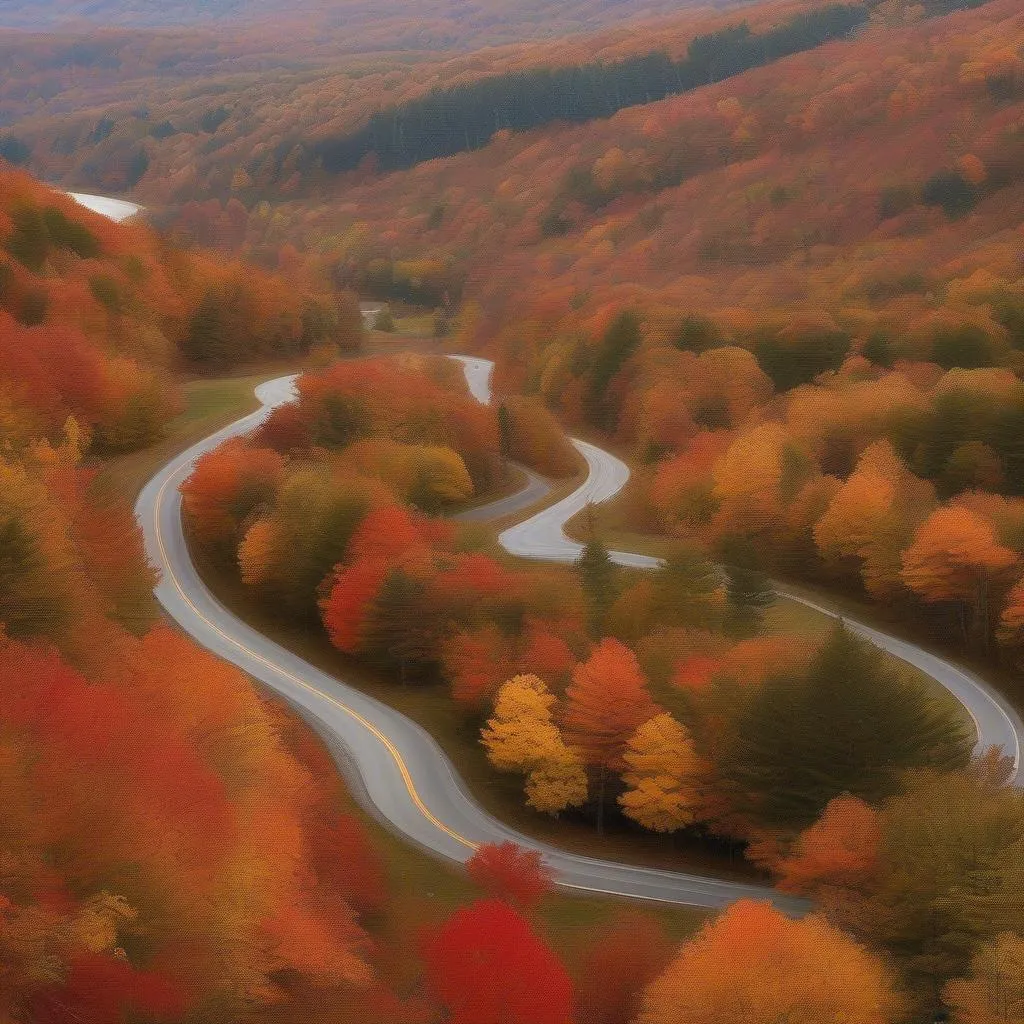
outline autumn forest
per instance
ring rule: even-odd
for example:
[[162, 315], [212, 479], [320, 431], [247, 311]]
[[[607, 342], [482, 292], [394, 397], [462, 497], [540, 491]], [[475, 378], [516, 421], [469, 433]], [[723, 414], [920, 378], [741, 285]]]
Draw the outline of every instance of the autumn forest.
[[1017, 0], [476, 1], [37, 2], [0, 3], [0, 1024], [753, 1024], [1024, 1024], [1024, 124], [1024, 14]]

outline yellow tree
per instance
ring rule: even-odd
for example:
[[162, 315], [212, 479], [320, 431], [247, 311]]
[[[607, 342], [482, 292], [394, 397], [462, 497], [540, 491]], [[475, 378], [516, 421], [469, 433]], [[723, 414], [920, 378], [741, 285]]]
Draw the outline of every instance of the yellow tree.
[[783, 503], [780, 488], [784, 470], [785, 453], [790, 441], [784, 429], [778, 424], [767, 423], [759, 425], [737, 437], [714, 467], [714, 485], [713, 496], [720, 505], [715, 526], [720, 533], [732, 532], [754, 534], [768, 531], [781, 515]]
[[556, 815], [567, 807], [580, 806], [586, 802], [588, 791], [587, 775], [581, 759], [575, 751], [565, 745], [560, 736], [556, 734], [545, 748], [542, 756], [528, 775], [525, 789], [528, 805], [541, 812]]
[[491, 764], [500, 771], [520, 773], [527, 776], [526, 791], [528, 804], [545, 813], [556, 814], [567, 807], [580, 805], [586, 800], [587, 790], [585, 771], [580, 757], [564, 743], [561, 734], [551, 718], [555, 699], [544, 682], [534, 675], [517, 675], [501, 686], [496, 697], [493, 715], [480, 735]]
[[1001, 934], [992, 942], [982, 947], [972, 960], [970, 977], [951, 981], [944, 987], [943, 1000], [952, 1011], [954, 1024], [1024, 1024], [1024, 937], [1008, 932]]
[[866, 449], [853, 472], [835, 494], [813, 530], [815, 542], [825, 558], [856, 557], [861, 561], [861, 573], [866, 589], [880, 599], [890, 598], [901, 587], [900, 552], [909, 542], [912, 529], [935, 501], [931, 486], [910, 474], [887, 440], [879, 441]]
[[767, 904], [741, 901], [703, 929], [647, 989], [636, 1024], [745, 1024], [784, 1021], [788, 1024], [818, 1024], [841, 1021], [845, 1024], [890, 1024], [900, 1007], [882, 962], [851, 939], [816, 916], [793, 921]]
[[630, 739], [623, 757], [627, 767], [622, 777], [628, 788], [618, 799], [626, 815], [651, 831], [672, 832], [691, 824], [694, 819], [694, 809], [698, 801], [702, 766], [687, 730], [666, 712], [642, 724]]

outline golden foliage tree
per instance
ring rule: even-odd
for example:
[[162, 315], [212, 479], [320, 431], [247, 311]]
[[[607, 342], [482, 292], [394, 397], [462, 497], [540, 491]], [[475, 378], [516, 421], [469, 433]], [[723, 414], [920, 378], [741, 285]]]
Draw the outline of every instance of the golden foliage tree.
[[846, 1024], [892, 1024], [899, 1004], [883, 964], [861, 946], [816, 916], [793, 921], [768, 905], [744, 901], [734, 905], [686, 946], [660, 977], [647, 988], [636, 1024], [741, 1024], [783, 1020], [791, 1024], [821, 1024], [825, 1021], [842, 1021]]
[[624, 758], [627, 767], [622, 777], [628, 788], [618, 799], [625, 814], [651, 831], [672, 832], [691, 824], [694, 819], [694, 809], [699, 799], [702, 767], [687, 730], [666, 712], [642, 724], [629, 740]]

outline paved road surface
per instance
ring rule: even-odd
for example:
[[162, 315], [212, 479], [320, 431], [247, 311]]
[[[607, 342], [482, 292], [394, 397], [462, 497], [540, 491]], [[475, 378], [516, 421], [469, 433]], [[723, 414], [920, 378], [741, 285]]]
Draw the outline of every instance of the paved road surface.
[[125, 220], [139, 212], [143, 207], [125, 200], [79, 193], [68, 193], [68, 195], [81, 205], [118, 223]]
[[[997, 746], [1013, 759], [1014, 780], [1020, 780], [1021, 740], [1024, 730], [1019, 717], [1005, 699], [976, 676], [951, 662], [911, 643], [849, 618], [832, 608], [781, 587], [778, 592], [785, 597], [833, 618], [843, 618], [848, 627], [874, 644], [938, 681], [963, 705], [975, 723], [978, 752]], [[564, 525], [589, 504], [599, 504], [613, 497], [624, 487], [630, 476], [629, 468], [613, 455], [592, 444], [579, 440], [572, 441], [588, 465], [588, 477], [581, 487], [562, 500], [500, 534], [499, 541], [507, 551], [520, 557], [547, 561], [574, 562], [582, 552], [582, 545], [566, 536]], [[490, 375], [494, 365], [480, 358], [458, 357], [464, 363], [471, 391], [482, 402], [490, 402]], [[657, 568], [661, 560], [642, 554], [614, 551], [609, 554], [616, 564], [643, 569]]]

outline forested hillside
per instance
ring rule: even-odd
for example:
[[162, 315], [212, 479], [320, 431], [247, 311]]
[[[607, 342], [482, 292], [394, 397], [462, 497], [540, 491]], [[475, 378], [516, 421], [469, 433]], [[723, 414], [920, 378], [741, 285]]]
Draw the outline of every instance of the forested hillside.
[[372, 3], [365, 0], [176, 0], [165, 4], [154, 0], [37, 0], [29, 5], [12, 0], [0, 0], [0, 25], [33, 28], [89, 23], [99, 26], [131, 26], [139, 28], [191, 25], [225, 25], [232, 29], [248, 23], [268, 27], [295, 26], [309, 35], [343, 27], [339, 40], [346, 49], [467, 49], [523, 39], [554, 36], [590, 30], [623, 21], [671, 15], [688, 6], [716, 7], [711, 3], [688, 3], [683, 0], [647, 0], [637, 5], [626, 5], [614, 0], [534, 0], [513, 3], [506, 0], [419, 0], [414, 6], [399, 2]]

